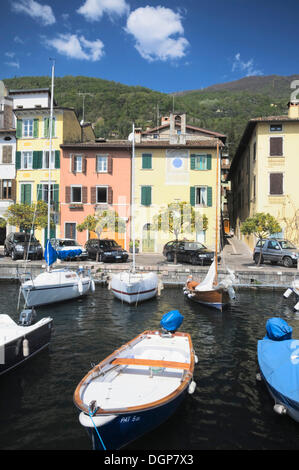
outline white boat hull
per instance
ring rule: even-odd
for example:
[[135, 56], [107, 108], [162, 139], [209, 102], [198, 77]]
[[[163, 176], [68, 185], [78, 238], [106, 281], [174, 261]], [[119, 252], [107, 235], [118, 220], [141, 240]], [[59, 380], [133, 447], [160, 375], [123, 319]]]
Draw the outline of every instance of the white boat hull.
[[119, 273], [113, 276], [110, 283], [110, 287], [115, 297], [124, 302], [131, 304], [138, 303], [152, 298], [156, 296], [158, 292], [158, 276], [154, 273], [130, 273], [126, 272], [124, 273]]
[[85, 295], [89, 292], [92, 282], [90, 276], [80, 277], [75, 273], [71, 278], [67, 278], [68, 272], [51, 271], [50, 273], [44, 273], [38, 276], [32, 281], [31, 280], [24, 283], [21, 288], [24, 299], [27, 306], [30, 307], [49, 304], [77, 298]]

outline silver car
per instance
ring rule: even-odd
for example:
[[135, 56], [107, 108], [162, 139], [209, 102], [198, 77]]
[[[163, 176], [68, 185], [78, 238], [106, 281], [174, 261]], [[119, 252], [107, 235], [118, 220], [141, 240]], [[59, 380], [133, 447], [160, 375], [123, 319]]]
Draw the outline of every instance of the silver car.
[[[272, 238], [270, 239], [263, 239], [258, 241], [254, 250], [253, 257], [255, 264], [262, 263], [268, 261], [272, 264], [276, 264], [281, 263], [286, 267], [291, 267], [297, 264], [299, 257], [299, 250], [294, 244], [289, 241], [285, 239]], [[261, 248], [262, 246], [261, 261], [260, 256]]]

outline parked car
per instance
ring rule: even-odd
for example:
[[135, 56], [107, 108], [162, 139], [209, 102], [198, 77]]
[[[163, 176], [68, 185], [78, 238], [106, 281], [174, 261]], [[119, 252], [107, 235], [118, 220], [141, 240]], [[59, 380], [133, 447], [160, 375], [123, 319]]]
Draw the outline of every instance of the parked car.
[[[185, 262], [191, 264], [199, 264], [203, 265], [212, 263], [214, 259], [214, 251], [210, 250], [205, 246], [199, 242], [189, 241], [170, 241], [164, 245], [163, 251], [163, 255], [167, 258], [168, 261], [174, 261], [176, 251], [177, 255], [177, 261], [181, 262]], [[222, 257], [218, 256], [218, 261], [220, 261]]]
[[87, 252], [83, 246], [77, 243], [77, 241], [73, 239], [63, 238], [53, 238], [55, 239], [50, 239], [51, 244], [56, 251], [58, 252], [62, 250], [72, 250], [81, 249], [82, 253], [79, 255], [75, 257], [66, 258], [65, 261], [72, 260], [84, 260], [88, 258], [88, 256]]
[[254, 262], [257, 264], [259, 263], [260, 254], [261, 252], [261, 264], [268, 260], [272, 264], [282, 263], [286, 267], [291, 267], [297, 265], [297, 261], [299, 257], [299, 250], [294, 244], [289, 241], [285, 239], [272, 238], [270, 239], [263, 239], [258, 241], [254, 250], [253, 257]]
[[4, 244], [4, 256], [11, 256], [12, 260], [23, 259], [43, 259], [43, 249], [40, 243], [34, 236], [24, 232], [15, 232], [9, 234], [6, 238]]
[[91, 239], [86, 242], [85, 247], [89, 258], [93, 259], [97, 259], [97, 253], [98, 255], [98, 261], [101, 261], [105, 262], [110, 261], [121, 261], [123, 262], [127, 261], [129, 255], [127, 251], [123, 249], [120, 245], [118, 245], [116, 241], [111, 239]]

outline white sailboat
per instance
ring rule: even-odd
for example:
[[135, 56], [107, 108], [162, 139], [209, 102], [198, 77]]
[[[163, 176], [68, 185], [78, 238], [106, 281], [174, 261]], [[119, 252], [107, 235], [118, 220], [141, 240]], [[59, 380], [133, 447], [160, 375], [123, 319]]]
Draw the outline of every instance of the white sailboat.
[[152, 298], [156, 296], [158, 292], [158, 287], [159, 281], [156, 273], [148, 272], [136, 272], [135, 253], [135, 219], [134, 214], [135, 174], [135, 129], [133, 123], [133, 130], [128, 139], [132, 141], [132, 193], [131, 216], [131, 228], [133, 247], [133, 260], [132, 269], [128, 271], [118, 273], [113, 275], [110, 282], [110, 287], [115, 297], [129, 304], [135, 304]]
[[[55, 262], [59, 254], [55, 251], [50, 242], [50, 217], [51, 173], [50, 156], [49, 159], [48, 201], [48, 210], [47, 243], [44, 257], [47, 263], [47, 269], [35, 277], [25, 280], [21, 284], [21, 291], [25, 300], [25, 306], [30, 307], [54, 303], [76, 298], [87, 294], [89, 290], [95, 290], [94, 282], [89, 273], [85, 273], [84, 268], [79, 268], [78, 272], [68, 269], [50, 269], [51, 265]], [[53, 111], [54, 81], [54, 63], [52, 69], [51, 101], [50, 116], [50, 138], [49, 155], [52, 156], [52, 133]]]

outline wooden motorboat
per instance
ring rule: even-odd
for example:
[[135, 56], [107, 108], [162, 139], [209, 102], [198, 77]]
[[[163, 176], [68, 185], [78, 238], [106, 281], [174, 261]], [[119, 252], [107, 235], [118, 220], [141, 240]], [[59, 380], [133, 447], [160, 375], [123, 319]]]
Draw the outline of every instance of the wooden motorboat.
[[[93, 449], [109, 450], [120, 448], [161, 424], [174, 412], [188, 391], [192, 394], [196, 386], [193, 380], [194, 365], [196, 360], [190, 334], [163, 330], [145, 331], [114, 352], [96, 366], [81, 380], [74, 393], [74, 403], [80, 412], [79, 421], [84, 426], [91, 438]], [[167, 314], [179, 314], [176, 310]]]

